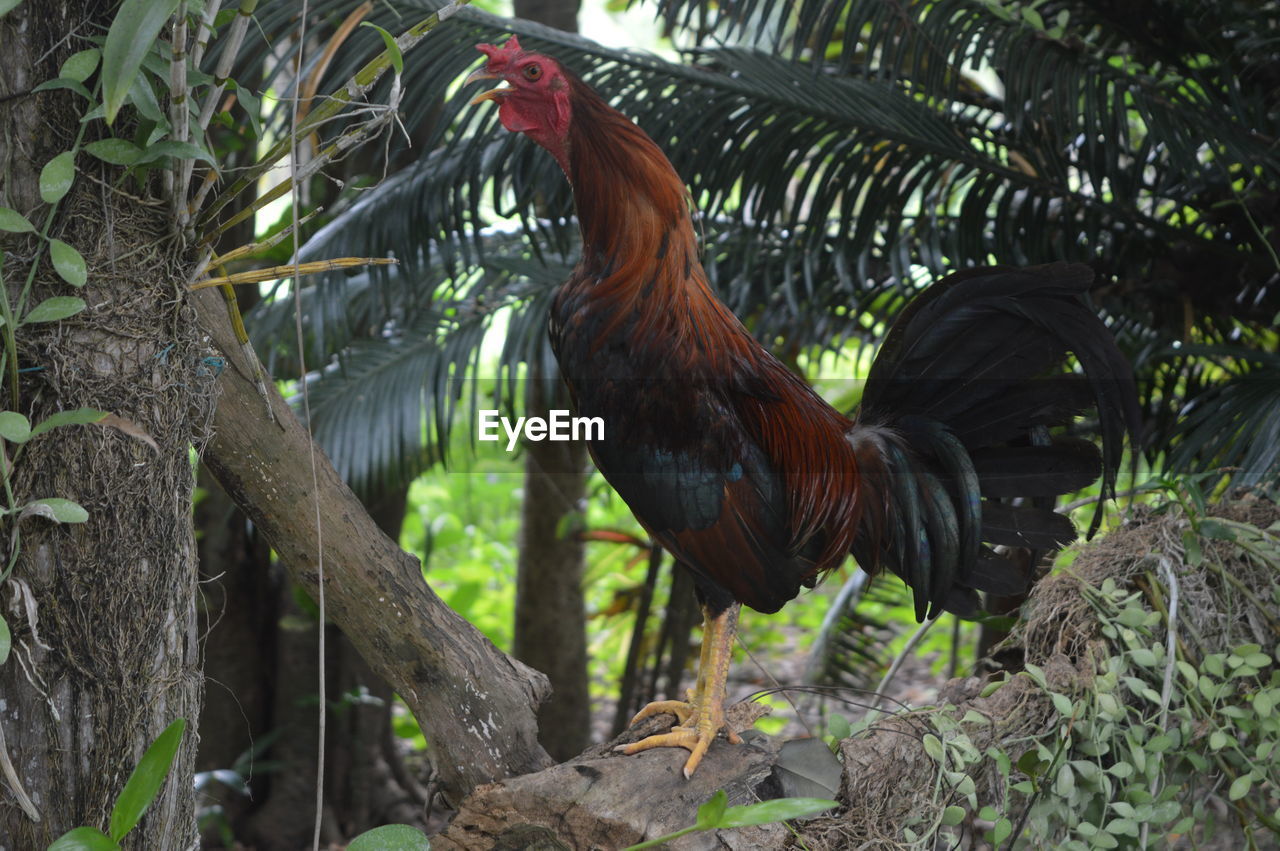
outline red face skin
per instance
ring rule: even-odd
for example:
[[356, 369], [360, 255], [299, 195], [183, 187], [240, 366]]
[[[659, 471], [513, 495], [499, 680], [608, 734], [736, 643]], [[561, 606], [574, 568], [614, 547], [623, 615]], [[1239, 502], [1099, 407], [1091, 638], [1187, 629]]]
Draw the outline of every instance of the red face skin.
[[553, 155], [567, 174], [568, 170], [568, 152], [567, 137], [571, 119], [570, 84], [557, 62], [543, 55], [524, 52], [514, 34], [504, 46], [478, 44], [476, 48], [489, 57], [485, 67], [473, 72], [465, 82], [493, 79], [504, 81], [507, 86], [483, 93], [471, 102], [493, 100], [499, 104], [499, 119], [506, 129], [513, 132], [523, 132]]

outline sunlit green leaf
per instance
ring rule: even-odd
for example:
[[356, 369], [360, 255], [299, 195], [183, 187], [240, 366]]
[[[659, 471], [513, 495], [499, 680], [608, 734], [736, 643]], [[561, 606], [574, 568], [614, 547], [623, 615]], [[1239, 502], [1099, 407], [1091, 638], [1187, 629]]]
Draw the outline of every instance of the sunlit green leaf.
[[729, 828], [772, 823], [811, 816], [839, 807], [839, 803], [833, 800], [810, 798], [783, 798], [748, 805], [729, 807], [715, 825], [721, 828]]
[[357, 836], [346, 846], [346, 851], [429, 851], [431, 845], [426, 835], [417, 828], [402, 824], [389, 824], [372, 829]]
[[0, 206], [0, 230], [17, 233], [30, 232], [35, 231], [34, 227], [26, 217], [11, 208]]
[[84, 150], [91, 155], [114, 165], [132, 165], [142, 154], [142, 149], [128, 140], [117, 138], [110, 138], [92, 142], [85, 145]]
[[86, 308], [87, 304], [82, 298], [70, 296], [56, 296], [46, 299], [36, 306], [22, 319], [21, 324], [32, 324], [59, 321], [82, 311]]
[[31, 437], [37, 436], [54, 428], [67, 425], [88, 424], [99, 422], [107, 416], [107, 412], [88, 407], [82, 407], [75, 409], [56, 412], [35, 425], [31, 430]]
[[64, 834], [49, 845], [47, 851], [119, 851], [120, 845], [95, 827], [82, 826], [74, 829]]
[[387, 30], [369, 21], [363, 21], [360, 26], [374, 28], [382, 38], [391, 63], [397, 76], [403, 75], [403, 56], [394, 36]]
[[8, 625], [2, 613], [0, 613], [0, 666], [6, 662], [11, 650], [11, 633]]
[[185, 720], [180, 718], [171, 723], [148, 748], [131, 774], [112, 811], [110, 821], [110, 835], [118, 841], [132, 829], [154, 800], [171, 768], [185, 729]]
[[86, 263], [82, 255], [72, 246], [54, 237], [50, 242], [50, 250], [51, 260], [56, 271], [63, 280], [72, 285], [78, 287], [83, 286], [87, 279], [87, 270]]
[[78, 52], [67, 58], [64, 62], [59, 72], [59, 76], [83, 83], [96, 69], [102, 53], [96, 48], [90, 48]]
[[16, 7], [21, 4], [22, 0], [0, 0], [0, 18]]
[[74, 154], [70, 150], [57, 155], [42, 168], [39, 180], [39, 188], [42, 199], [47, 203], [54, 203], [61, 199], [69, 190], [73, 182], [75, 174]]
[[30, 517], [43, 517], [55, 522], [72, 524], [86, 522], [89, 516], [87, 511], [77, 503], [71, 500], [59, 497], [49, 497], [31, 502], [22, 507], [19, 517], [23, 519]]
[[111, 125], [123, 103], [144, 60], [164, 25], [178, 5], [178, 0], [124, 0], [117, 11], [107, 35], [102, 57], [102, 79], [106, 122]]
[[17, 443], [22, 443], [29, 439], [31, 431], [31, 427], [27, 418], [20, 413], [9, 411], [0, 411], [0, 438]]

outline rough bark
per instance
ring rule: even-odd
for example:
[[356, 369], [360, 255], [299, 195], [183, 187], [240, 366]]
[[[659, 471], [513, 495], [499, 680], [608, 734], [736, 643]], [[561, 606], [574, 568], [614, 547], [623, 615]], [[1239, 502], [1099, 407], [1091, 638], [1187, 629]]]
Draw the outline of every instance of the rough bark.
[[[574, 534], [586, 491], [588, 460], [585, 443], [543, 441], [525, 443], [524, 497], [522, 502], [513, 655], [548, 676], [553, 693], [538, 711], [540, 741], [554, 759], [565, 760], [581, 752], [590, 740], [590, 706], [588, 688], [585, 613], [583, 591], [584, 547]], [[551, 407], [568, 407], [558, 377], [552, 390], [544, 380], [530, 380], [526, 394], [526, 416], [546, 417]]]
[[[617, 849], [694, 825], [698, 807], [723, 788], [734, 806], [778, 796], [771, 772], [777, 755], [774, 745], [765, 737], [755, 737], [755, 744], [731, 745], [722, 740], [715, 742], [692, 778], [686, 781], [681, 771], [688, 752], [681, 749], [656, 749], [629, 757], [611, 752], [615, 744], [633, 741], [670, 725], [669, 717], [652, 719], [613, 742], [591, 748], [576, 759], [535, 774], [478, 788], [465, 802], [447, 831], [430, 839], [435, 851], [536, 849], [540, 851], [576, 851], [580, 849]], [[789, 833], [779, 824], [693, 835], [665, 844], [674, 851], [703, 851], [707, 849], [755, 849], [780, 847]]]
[[498, 650], [437, 597], [423, 581], [419, 563], [383, 534], [310, 438], [272, 385], [268, 384], [273, 421], [252, 379], [254, 371], [235, 342], [222, 300], [214, 290], [200, 290], [194, 299], [201, 320], [228, 362], [220, 377], [221, 396], [205, 462], [274, 548], [292, 577], [315, 598], [319, 588], [316, 516], [320, 516], [327, 616], [350, 637], [360, 653], [409, 705], [428, 739], [438, 780], [447, 799], [456, 802], [478, 784], [543, 768], [550, 760], [537, 742], [535, 710], [547, 692], [545, 678]]
[[[153, 203], [150, 187], [131, 187], [133, 198], [119, 190], [120, 172], [82, 154], [71, 192], [60, 201], [50, 234], [78, 248], [88, 264], [88, 284], [77, 292], [55, 275], [37, 237], [3, 234], [5, 280], [12, 304], [39, 252], [43, 253], [26, 309], [48, 296], [79, 295], [89, 308], [61, 322], [21, 327], [18, 332], [18, 365], [25, 369], [18, 410], [37, 422], [57, 411], [90, 405], [129, 420], [155, 444], [155, 448], [119, 430], [98, 425], [59, 427], [17, 449], [4, 447], [16, 463], [11, 481], [19, 503], [52, 495], [76, 500], [90, 513], [87, 523], [60, 527], [38, 517], [0, 520], [6, 562], [16, 529], [21, 531], [21, 558], [0, 588], [0, 606], [13, 629], [14, 653], [0, 669], [0, 730], [17, 781], [0, 779], [0, 847], [40, 849], [69, 829], [84, 825], [107, 829], [110, 809], [145, 749], [170, 722], [185, 717], [188, 727], [169, 778], [143, 820], [125, 839], [125, 848], [188, 848], [196, 843], [192, 779], [201, 688], [195, 615], [196, 557], [190, 518], [193, 481], [188, 453], [209, 410], [213, 381], [183, 289], [181, 267], [166, 239], [165, 206]], [[0, 19], [0, 180], [0, 202], [42, 224], [49, 211], [37, 192], [39, 170], [55, 155], [72, 148], [84, 103], [67, 91], [28, 94], [32, 87], [55, 76], [67, 55], [89, 46], [85, 36], [107, 29], [112, 4], [66, 1], [22, 4]], [[15, 785], [23, 788], [31, 807], [20, 806]]]

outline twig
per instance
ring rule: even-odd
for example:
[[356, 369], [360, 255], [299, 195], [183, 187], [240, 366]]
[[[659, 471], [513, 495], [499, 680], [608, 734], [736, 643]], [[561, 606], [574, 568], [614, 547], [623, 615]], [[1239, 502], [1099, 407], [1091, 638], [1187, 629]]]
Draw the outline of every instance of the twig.
[[[297, 264], [281, 265], [211, 278], [199, 281], [190, 285], [189, 289], [194, 290], [217, 286], [257, 283], [288, 277], [297, 277], [321, 272], [375, 265], [392, 265], [397, 263], [396, 259], [347, 257]], [[223, 265], [226, 261], [219, 258], [218, 265]]]
[[[1172, 697], [1173, 681], [1177, 655], [1177, 624], [1179, 588], [1177, 578], [1167, 557], [1159, 556], [1159, 570], [1169, 589], [1169, 596], [1166, 632], [1166, 654], [1167, 658], [1162, 685], [1159, 728], [1164, 731], [1167, 722], [1169, 707]], [[1141, 828], [1138, 847], [1146, 849], [1149, 827], [1149, 823], [1144, 821]], [[1153, 799], [1158, 791], [1160, 778], [1157, 773], [1152, 776], [1149, 787]], [[1162, 755], [1158, 752], [1155, 758], [1160, 759]]]
[[8, 756], [3, 727], [2, 719], [0, 719], [0, 770], [3, 774], [8, 786], [24, 813], [34, 822], [40, 822], [42, 818], [40, 812], [25, 791], [17, 774]]
[[895, 658], [889, 669], [882, 679], [871, 699], [873, 709], [878, 707], [894, 677], [907, 657], [937, 621], [934, 617], [923, 622], [909, 638], [902, 649]]

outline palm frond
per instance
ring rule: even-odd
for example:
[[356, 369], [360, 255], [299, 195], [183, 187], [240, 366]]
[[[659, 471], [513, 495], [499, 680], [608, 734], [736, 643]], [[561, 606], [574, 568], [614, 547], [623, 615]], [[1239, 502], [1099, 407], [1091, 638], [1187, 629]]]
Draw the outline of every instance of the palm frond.
[[[723, 296], [771, 344], [784, 335], [797, 345], [826, 344], [866, 332], [857, 311], [894, 306], [891, 289], [957, 267], [992, 262], [1035, 263], [1061, 259], [1088, 261], [1114, 282], [1096, 298], [1140, 360], [1178, 340], [1220, 341], [1265, 330], [1280, 306], [1280, 262], [1276, 262], [1274, 210], [1280, 202], [1280, 111], [1275, 110], [1276, 5], [1165, 0], [1138, 5], [1184, 15], [1155, 21], [1098, 2], [1048, 0], [1028, 14], [1015, 4], [944, 1], [887, 4], [865, 0], [760, 0], [711, 6], [698, 0], [662, 0], [658, 10], [675, 27], [694, 31], [694, 46], [682, 64], [604, 46], [545, 27], [463, 9], [406, 58], [404, 113], [409, 130], [428, 125], [419, 159], [374, 189], [348, 193], [307, 256], [392, 254], [405, 274], [376, 271], [354, 301], [338, 275], [312, 289], [313, 344], [319, 357], [471, 292], [467, 270], [516, 262], [535, 274], [562, 268], [574, 258], [576, 233], [567, 187], [554, 162], [524, 138], [501, 131], [489, 105], [473, 108], [450, 87], [478, 61], [472, 45], [517, 31], [526, 47], [556, 56], [637, 121], [666, 149], [705, 214], [706, 264]], [[1152, 361], [1147, 407], [1169, 421], [1183, 390], [1207, 375], [1188, 358], [1179, 364]], [[376, 6], [373, 20], [393, 32], [435, 7], [426, 0], [396, 0]], [[263, 12], [259, 52], [286, 49], [293, 12], [275, 6]], [[373, 32], [358, 34], [325, 79], [341, 80], [379, 44]], [[506, 349], [511, 358], [537, 356], [535, 312], [517, 312], [523, 341]], [[510, 241], [493, 242], [489, 226], [498, 219], [515, 222]], [[983, 89], [971, 73], [980, 60], [993, 70], [997, 84]], [[338, 0], [315, 0], [314, 9], [337, 20], [346, 10]]]
[[1231, 472], [1233, 487], [1280, 486], [1280, 355], [1228, 346], [1195, 347], [1190, 353], [1210, 359], [1230, 375], [1225, 381], [1217, 382], [1193, 398], [1178, 426], [1176, 443], [1170, 461], [1171, 468], [1184, 473], [1200, 473], [1215, 469]]

